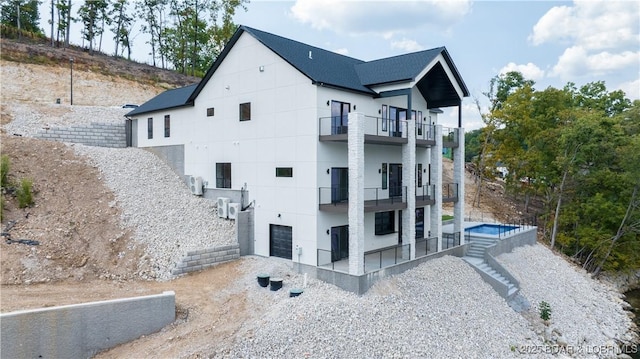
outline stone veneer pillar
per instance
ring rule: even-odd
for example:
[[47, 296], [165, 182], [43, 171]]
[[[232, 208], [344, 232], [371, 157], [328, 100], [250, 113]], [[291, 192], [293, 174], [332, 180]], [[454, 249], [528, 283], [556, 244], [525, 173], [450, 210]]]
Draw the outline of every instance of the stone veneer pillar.
[[464, 128], [458, 128], [457, 131], [458, 143], [458, 147], [453, 149], [453, 155], [454, 159], [453, 168], [453, 180], [458, 186], [458, 200], [454, 205], [454, 232], [460, 233], [460, 245], [464, 244], [464, 232], [463, 234], [464, 227], [465, 201], [465, 143]]
[[359, 275], [364, 274], [364, 162], [364, 144], [365, 118], [362, 113], [355, 113], [353, 112], [348, 114], [348, 173], [349, 183], [348, 188], [349, 192], [348, 211], [349, 235], [349, 274], [354, 275]]
[[407, 207], [404, 211], [401, 219], [402, 223], [402, 245], [410, 244], [410, 250], [407, 254], [403, 249], [403, 259], [415, 259], [415, 237], [416, 183], [416, 152], [415, 119], [408, 119], [406, 131], [407, 137], [407, 144], [403, 145], [402, 152], [403, 171], [402, 175], [403, 181], [403, 186], [406, 187], [406, 195]]
[[432, 207], [430, 213], [430, 229], [431, 233], [430, 237], [437, 237], [437, 250], [439, 253], [442, 249], [442, 217], [443, 195], [442, 191], [443, 169], [443, 148], [442, 125], [435, 125], [434, 127], [436, 144], [431, 149], [431, 184], [434, 185], [434, 191], [435, 203]]

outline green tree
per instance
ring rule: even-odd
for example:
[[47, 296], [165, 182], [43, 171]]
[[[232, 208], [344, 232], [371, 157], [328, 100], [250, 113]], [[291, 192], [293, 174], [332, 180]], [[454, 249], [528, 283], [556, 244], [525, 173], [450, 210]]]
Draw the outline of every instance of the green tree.
[[89, 53], [93, 55], [94, 48], [94, 44], [96, 37], [101, 35], [104, 30], [103, 22], [107, 16], [107, 12], [108, 4], [107, 0], [85, 0], [85, 3], [79, 8], [78, 13], [80, 19], [83, 25], [82, 35], [84, 40], [87, 40], [89, 44]]
[[128, 53], [127, 58], [131, 60], [131, 43], [132, 43], [130, 35], [132, 30], [133, 20], [134, 20], [133, 16], [129, 13], [128, 8], [129, 2], [126, 0], [115, 0], [109, 13], [112, 25], [111, 30], [114, 35], [115, 48], [114, 55], [119, 57], [123, 54], [118, 52], [121, 44], [123, 53], [125, 47]]
[[42, 30], [39, 26], [40, 17], [39, 8], [41, 1], [37, 0], [2, 0], [0, 6], [1, 12], [1, 16], [0, 20], [2, 24], [19, 29], [19, 30], [42, 34]]

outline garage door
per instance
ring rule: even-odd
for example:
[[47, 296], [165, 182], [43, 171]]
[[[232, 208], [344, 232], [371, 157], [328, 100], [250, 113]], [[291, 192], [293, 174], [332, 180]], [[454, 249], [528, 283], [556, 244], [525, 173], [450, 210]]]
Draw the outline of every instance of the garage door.
[[281, 257], [281, 258], [292, 259], [292, 227], [288, 226], [284, 226], [271, 224], [270, 227], [270, 256]]

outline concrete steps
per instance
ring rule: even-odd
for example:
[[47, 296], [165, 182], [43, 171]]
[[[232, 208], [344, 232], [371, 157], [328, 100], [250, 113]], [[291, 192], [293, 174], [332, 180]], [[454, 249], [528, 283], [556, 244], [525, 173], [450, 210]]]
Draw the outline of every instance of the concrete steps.
[[509, 273], [496, 262], [495, 264], [499, 269], [492, 267], [485, 259], [486, 249], [495, 244], [494, 240], [488, 239], [478, 239], [474, 238], [470, 243], [466, 256], [462, 258], [473, 267], [481, 276], [488, 283], [502, 296], [508, 300], [516, 295], [519, 290], [518, 286], [507, 277], [513, 278]]

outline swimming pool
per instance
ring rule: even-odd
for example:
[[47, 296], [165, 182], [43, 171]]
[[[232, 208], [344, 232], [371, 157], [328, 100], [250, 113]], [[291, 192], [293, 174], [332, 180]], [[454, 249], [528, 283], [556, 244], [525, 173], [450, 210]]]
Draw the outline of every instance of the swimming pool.
[[496, 224], [485, 224], [487, 223], [470, 227], [465, 229], [465, 233], [466, 232], [477, 234], [498, 235], [503, 234], [509, 231], [519, 228], [519, 226], [508, 225]]

